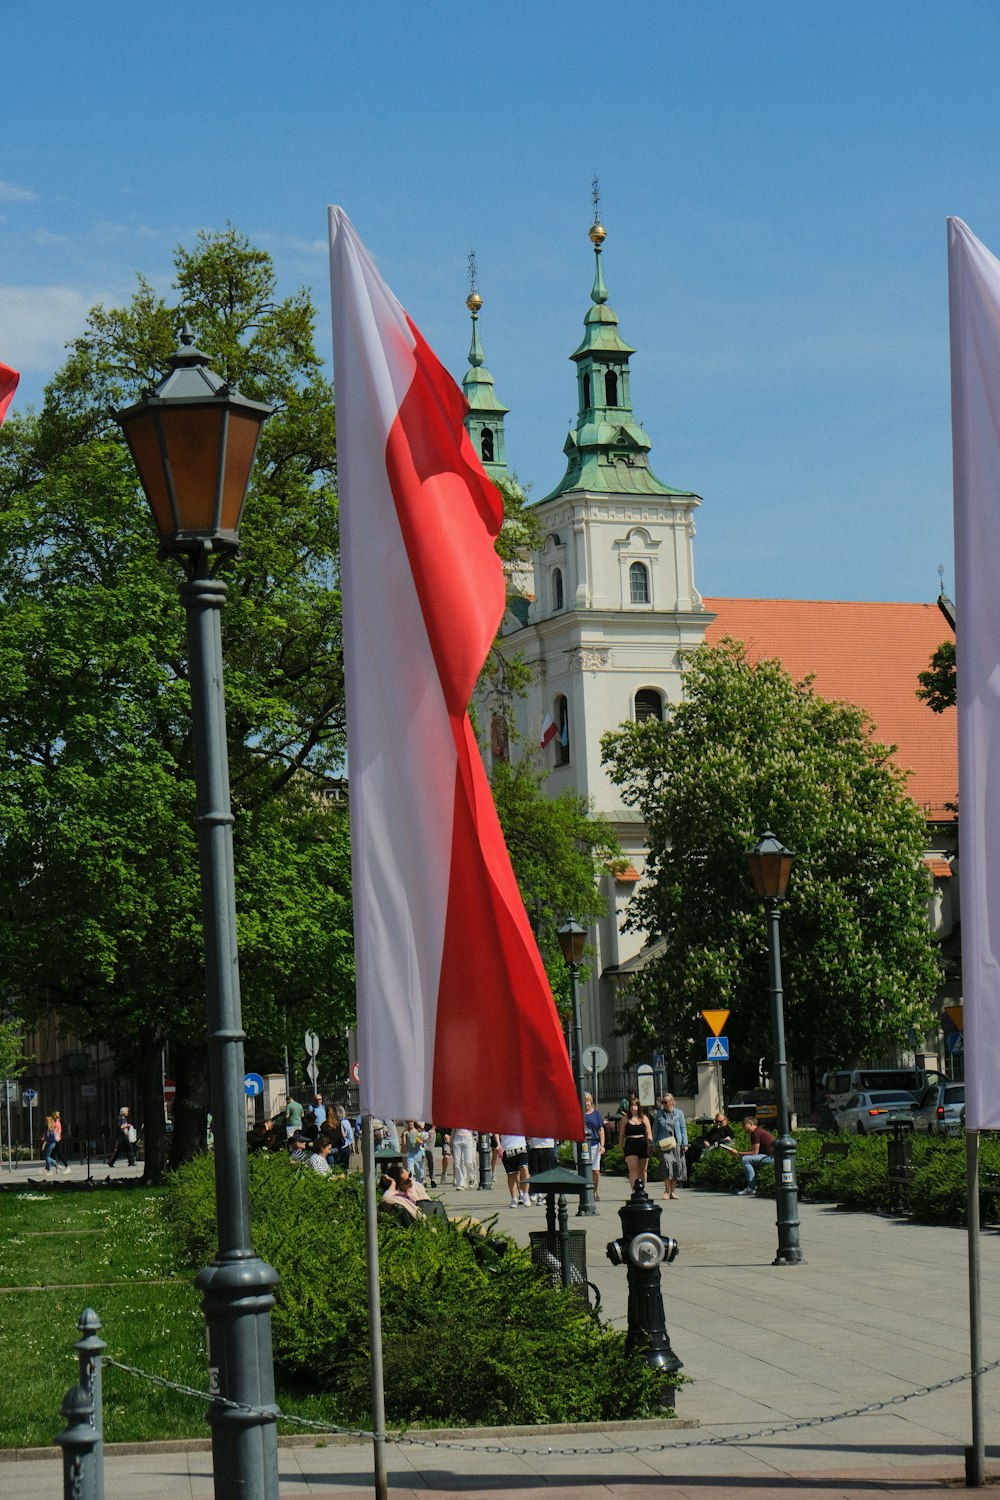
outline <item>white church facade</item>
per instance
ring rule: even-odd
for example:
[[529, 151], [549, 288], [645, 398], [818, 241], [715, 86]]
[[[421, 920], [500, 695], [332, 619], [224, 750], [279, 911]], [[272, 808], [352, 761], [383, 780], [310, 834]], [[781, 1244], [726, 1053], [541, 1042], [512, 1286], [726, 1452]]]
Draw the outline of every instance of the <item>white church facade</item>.
[[[546, 725], [556, 727], [542, 753], [553, 795], [570, 788], [611, 822], [630, 864], [623, 876], [604, 876], [607, 915], [587, 935], [594, 954], [583, 1011], [584, 1045], [601, 1044], [617, 1069], [627, 1063], [625, 1045], [614, 1033], [618, 986], [649, 955], [644, 934], [622, 930], [626, 907], [646, 864], [646, 830], [635, 811], [625, 808], [601, 763], [601, 737], [624, 721], [659, 716], [681, 697], [685, 660], [700, 644], [730, 634], [743, 641], [751, 657], [778, 656], [797, 677], [815, 673], [817, 692], [866, 707], [915, 777], [910, 788], [928, 816], [932, 918], [942, 939], [950, 934], [957, 908], [953, 836], [957, 778], [955, 725], [916, 702], [916, 675], [952, 627], [936, 606], [702, 599], [695, 582], [694, 541], [699, 495], [663, 484], [650, 466], [651, 441], [632, 415], [629, 360], [634, 350], [622, 339], [602, 274], [603, 226], [595, 222], [590, 231], [596, 271], [582, 341], [570, 357], [576, 368], [578, 414], [564, 445], [566, 472], [558, 487], [531, 507], [542, 532], [522, 592], [507, 612], [501, 645], [532, 669], [529, 690], [513, 707], [523, 747], [539, 747]], [[466, 425], [491, 476], [506, 475], [504, 416], [480, 347], [477, 321], [481, 300], [475, 290], [468, 303], [474, 321], [470, 366], [462, 384], [470, 407]]]

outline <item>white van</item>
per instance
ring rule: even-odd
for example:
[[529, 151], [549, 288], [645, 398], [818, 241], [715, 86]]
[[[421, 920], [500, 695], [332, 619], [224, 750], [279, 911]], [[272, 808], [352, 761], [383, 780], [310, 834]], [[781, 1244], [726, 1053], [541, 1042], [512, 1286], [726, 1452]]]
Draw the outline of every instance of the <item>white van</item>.
[[844, 1069], [828, 1072], [823, 1076], [822, 1084], [830, 1110], [835, 1111], [845, 1106], [850, 1098], [859, 1091], [884, 1090], [906, 1090], [916, 1097], [927, 1084], [937, 1081], [940, 1075], [936, 1070], [912, 1068], [885, 1068], [861, 1066], [853, 1069]]

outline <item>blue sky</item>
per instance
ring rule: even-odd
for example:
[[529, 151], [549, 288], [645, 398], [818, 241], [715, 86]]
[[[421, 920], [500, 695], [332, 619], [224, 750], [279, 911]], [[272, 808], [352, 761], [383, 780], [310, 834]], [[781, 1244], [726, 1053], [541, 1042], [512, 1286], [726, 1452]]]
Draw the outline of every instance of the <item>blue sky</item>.
[[933, 600], [940, 563], [952, 588], [945, 216], [955, 213], [1000, 253], [996, 109], [1000, 16], [995, 1], [806, 4], [801, 0], [649, 0], [646, 5], [512, 3], [491, 9], [432, 0], [427, 5], [179, 0], [160, 8], [49, 3], [5, 8], [0, 66], [4, 121], [0, 162], [0, 357], [24, 371], [16, 403], [35, 401], [93, 301], [125, 301], [138, 271], [166, 289], [174, 246], [230, 221], [273, 254], [284, 290], [310, 284], [320, 305], [319, 347], [329, 350], [325, 204], [342, 202], [407, 310], [459, 378], [468, 346], [466, 255], [477, 250], [486, 355], [509, 414], [508, 458], [537, 498], [562, 477], [562, 446], [575, 403], [572, 365], [592, 278], [590, 178], [601, 177], [606, 280], [633, 358], [634, 408], [653, 440], [652, 464], [664, 482], [702, 494], [696, 549], [697, 584], [706, 595]]

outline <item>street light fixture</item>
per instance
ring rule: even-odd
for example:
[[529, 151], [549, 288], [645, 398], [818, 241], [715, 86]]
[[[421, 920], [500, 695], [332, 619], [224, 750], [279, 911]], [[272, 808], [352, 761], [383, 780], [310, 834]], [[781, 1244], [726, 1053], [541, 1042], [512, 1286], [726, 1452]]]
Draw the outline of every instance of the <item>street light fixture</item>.
[[216, 571], [238, 553], [240, 519], [261, 427], [272, 407], [243, 398], [214, 374], [186, 324], [178, 351], [169, 360], [170, 374], [139, 402], [115, 414], [130, 449], [160, 537], [160, 556], [179, 558], [187, 575], [179, 590], [187, 619], [196, 793], [196, 826], [201, 874], [210, 1079], [216, 1174], [217, 1257], [196, 1277], [207, 1325], [209, 1388], [217, 1399], [210, 1408], [215, 1500], [279, 1500], [270, 1312], [278, 1279], [275, 1271], [257, 1256], [251, 1244], [243, 1080], [245, 1072], [237, 948], [233, 848], [220, 617], [228, 589]]
[[[583, 958], [586, 939], [585, 929], [571, 918], [557, 931], [560, 945], [570, 976], [573, 1036], [573, 1062], [581, 1114], [585, 1116], [585, 1072], [579, 992], [579, 968]], [[592, 1216], [596, 1214], [590, 1146], [584, 1122], [583, 1140], [576, 1143], [577, 1170], [584, 1182], [577, 1216]]]
[[790, 1132], [780, 956], [779, 903], [784, 899], [794, 857], [768, 829], [745, 856], [758, 896], [763, 900], [768, 916], [768, 930], [779, 1135], [775, 1145], [775, 1190], [777, 1210], [778, 1250], [773, 1265], [801, 1264], [803, 1257], [799, 1241], [798, 1194], [795, 1169], [796, 1144]]

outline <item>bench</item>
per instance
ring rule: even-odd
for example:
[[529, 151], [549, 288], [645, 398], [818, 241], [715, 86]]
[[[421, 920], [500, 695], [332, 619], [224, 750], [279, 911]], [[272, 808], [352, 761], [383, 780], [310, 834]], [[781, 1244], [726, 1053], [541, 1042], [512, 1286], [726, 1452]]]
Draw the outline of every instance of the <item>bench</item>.
[[1000, 1230], [1000, 1171], [979, 1169], [980, 1221], [981, 1226]]
[[812, 1165], [804, 1167], [797, 1174], [799, 1187], [819, 1177], [827, 1160], [833, 1158], [843, 1160], [849, 1155], [850, 1145], [849, 1140], [833, 1139], [823, 1141], [818, 1159]]

